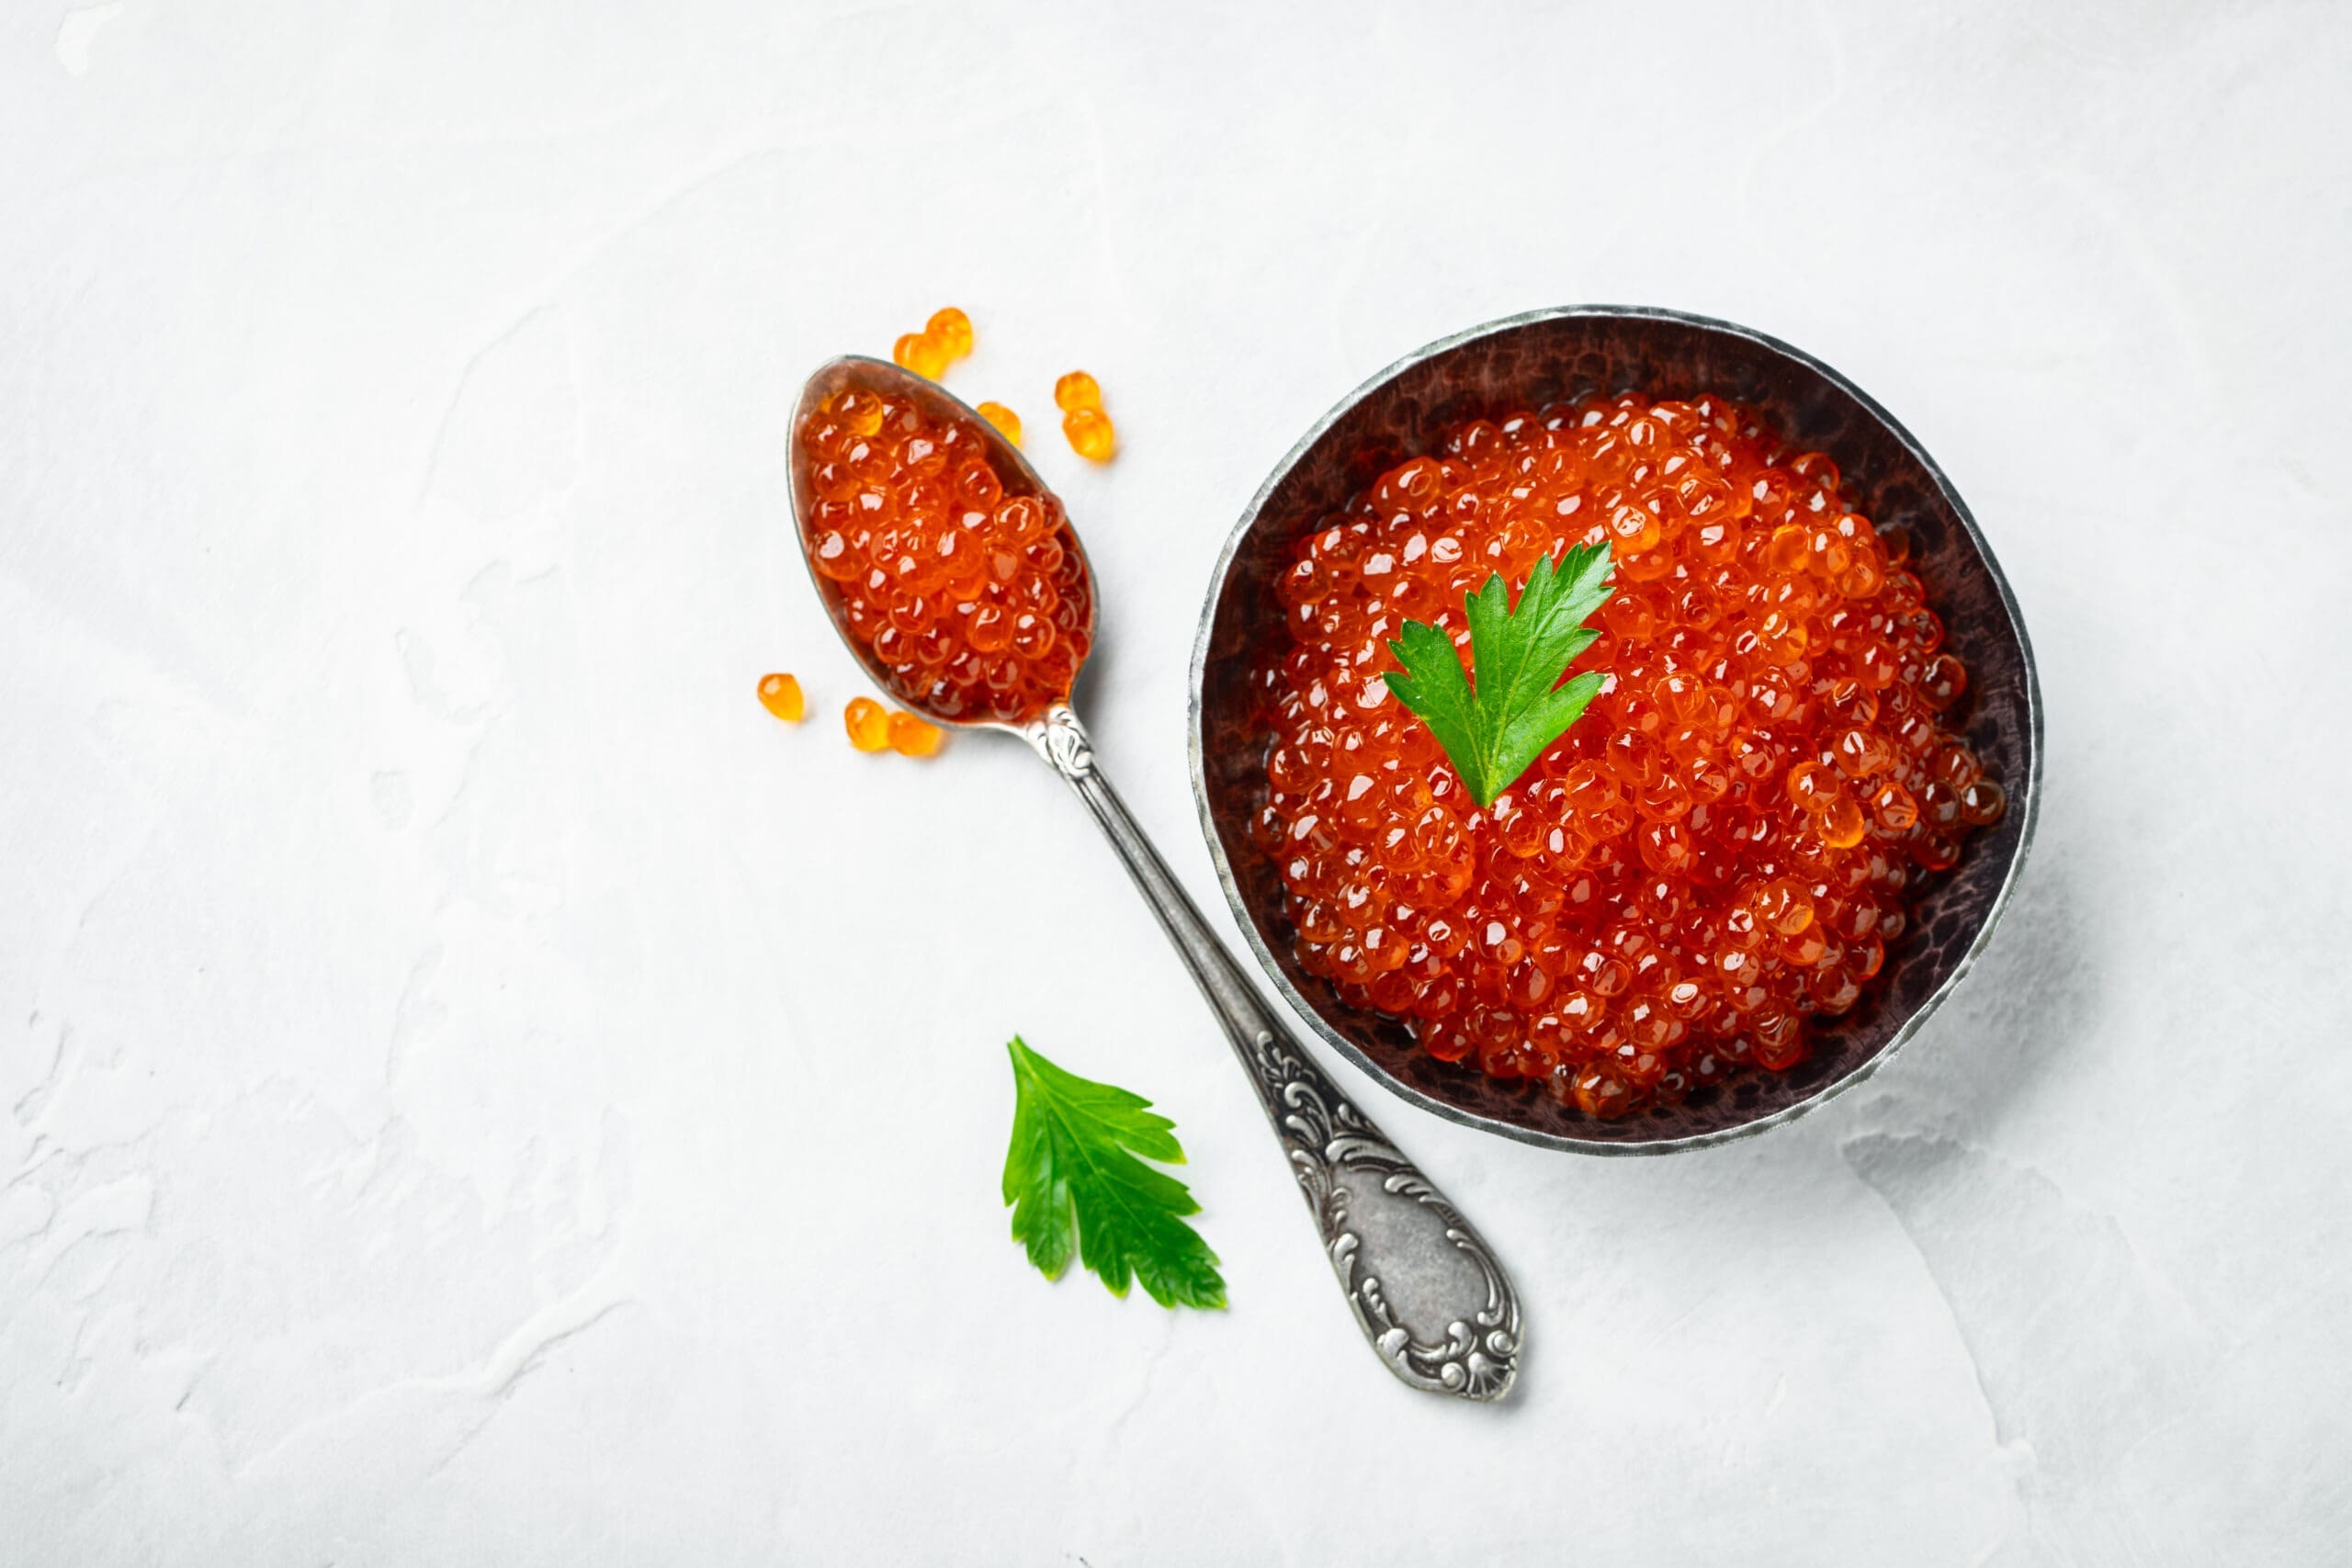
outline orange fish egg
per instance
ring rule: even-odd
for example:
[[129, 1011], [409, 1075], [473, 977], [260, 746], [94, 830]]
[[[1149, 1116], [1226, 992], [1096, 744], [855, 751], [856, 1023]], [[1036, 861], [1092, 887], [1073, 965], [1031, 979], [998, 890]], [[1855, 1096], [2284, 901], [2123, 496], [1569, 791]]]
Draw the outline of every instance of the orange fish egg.
[[931, 334], [912, 333], [901, 335], [894, 344], [892, 356], [895, 363], [916, 375], [934, 380], [944, 374], [950, 356], [944, 345]]
[[844, 709], [844, 726], [851, 743], [859, 751], [876, 752], [888, 749], [890, 742], [888, 712], [883, 705], [870, 698], [861, 696], [851, 700]]
[[901, 712], [892, 714], [888, 720], [888, 737], [890, 748], [900, 754], [911, 757], [929, 757], [938, 752], [944, 739], [944, 729], [912, 715]]
[[1115, 453], [1115, 430], [1111, 418], [1098, 408], [1079, 408], [1066, 413], [1062, 422], [1065, 434], [1073, 450], [1091, 462], [1108, 462]]
[[951, 360], [967, 356], [972, 352], [975, 340], [972, 325], [967, 312], [951, 305], [935, 311], [925, 324], [924, 334], [937, 343]]
[[759, 699], [767, 711], [779, 720], [793, 723], [801, 722], [805, 710], [803, 693], [796, 678], [788, 673], [771, 673], [763, 677], [757, 687]]
[[1007, 406], [996, 401], [983, 401], [978, 405], [976, 412], [1005, 437], [1016, 448], [1023, 446], [1023, 426], [1019, 415]]

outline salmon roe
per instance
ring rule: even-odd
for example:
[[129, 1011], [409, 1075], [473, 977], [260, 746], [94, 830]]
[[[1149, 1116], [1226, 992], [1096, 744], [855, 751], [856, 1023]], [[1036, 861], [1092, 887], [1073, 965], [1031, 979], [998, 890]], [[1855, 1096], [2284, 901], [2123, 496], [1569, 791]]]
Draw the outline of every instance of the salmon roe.
[[[1631, 395], [1474, 421], [1449, 433], [1436, 454], [1398, 464], [1297, 546], [1277, 585], [1294, 646], [1259, 678], [1276, 716], [1254, 840], [1280, 866], [1299, 962], [1351, 1004], [1402, 1019], [1429, 1055], [1542, 1089], [1589, 1115], [1611, 1118], [1676, 1100], [1750, 1066], [1786, 1072], [1807, 1054], [1806, 1020], [1853, 1010], [1905, 927], [1905, 892], [1959, 860], [1963, 832], [1999, 818], [2006, 797], [1944, 723], [1967, 685], [1898, 533], [1883, 535], [1841, 500], [1838, 468], [1823, 454], [1787, 450], [1752, 413], [1716, 397], [1658, 403]], [[1435, 625], [1468, 649], [1463, 599], [1498, 570], [1518, 590], [1541, 555], [1607, 541], [1617, 591], [1592, 621], [1602, 635], [1577, 664], [1605, 675], [1588, 712], [1487, 809], [1478, 809], [1431, 733], [1386, 691], [1390, 640], [1407, 617]]]
[[935, 311], [927, 321], [924, 334], [941, 345], [951, 359], [964, 357], [973, 353], [975, 335], [968, 315], [959, 308], [949, 306]]
[[1075, 370], [1059, 377], [1054, 389], [1055, 404], [1064, 412], [1063, 426], [1066, 437], [1074, 451], [1091, 462], [1105, 463], [1115, 455], [1116, 429], [1103, 407], [1099, 381], [1087, 371]]
[[854, 749], [865, 752], [876, 752], [888, 749], [890, 742], [890, 715], [883, 705], [867, 697], [859, 696], [851, 700], [844, 707], [844, 728]]
[[983, 401], [977, 406], [976, 412], [993, 426], [1016, 448], [1023, 446], [1023, 427], [1019, 415], [1008, 406], [995, 401]]
[[912, 403], [851, 388], [822, 403], [803, 435], [815, 502], [807, 519], [808, 554], [850, 632], [887, 671], [893, 694], [933, 718], [1026, 722], [1066, 698], [1091, 645], [1092, 613], [1088, 572], [1057, 497], [1008, 492], [979, 425], [968, 420], [933, 421]]
[[893, 751], [910, 757], [926, 757], [933, 755], [940, 750], [944, 732], [939, 728], [908, 713], [896, 713], [889, 716], [888, 723], [888, 743]]
[[967, 313], [953, 306], [941, 309], [930, 317], [922, 332], [903, 334], [894, 343], [892, 358], [897, 365], [928, 379], [938, 380], [951, 363], [972, 353], [975, 338]]
[[757, 687], [759, 700], [772, 716], [784, 722], [799, 723], [805, 715], [805, 701], [802, 690], [795, 676], [785, 671], [763, 675]]

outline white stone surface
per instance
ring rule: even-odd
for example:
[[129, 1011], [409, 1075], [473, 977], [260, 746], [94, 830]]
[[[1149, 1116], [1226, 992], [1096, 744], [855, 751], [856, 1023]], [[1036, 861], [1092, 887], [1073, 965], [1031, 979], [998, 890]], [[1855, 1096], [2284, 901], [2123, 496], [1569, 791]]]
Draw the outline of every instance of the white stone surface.
[[[338, 6], [14, 0], [0, 17], [0, 1550], [9, 1564], [1063, 1562], [2323, 1563], [2352, 1540], [2346, 660], [2351, 12], [2298, 5], [1573, 6], [1513, 18], [1480, 7], [787, 6], [737, 0]], [[1364, 375], [1431, 337], [1521, 308], [1586, 299], [1658, 302], [1738, 318], [1806, 345], [1869, 386], [1939, 454], [1997, 545], [2036, 637], [2050, 714], [2046, 809], [2019, 898], [1977, 974], [1894, 1068], [1811, 1120], [1736, 1148], [1636, 1163], [1551, 1155], [1442, 1124], [1339, 1072], [1488, 1230], [1525, 1293], [1532, 1351], [1508, 1408], [1455, 1406], [1395, 1385], [1356, 1342], [1256, 1108], [1182, 975], [1073, 802], [1015, 745], [963, 741], [930, 767], [852, 754], [833, 716], [860, 686], [817, 611], [786, 530], [781, 417], [808, 368], [965, 304], [982, 344], [950, 385], [1019, 407], [1098, 558], [1111, 629], [1091, 695], [1104, 760], [1223, 929], [1183, 772], [1183, 671], [1205, 577], [1231, 519], [1295, 435]], [[1140, 1087], [1177, 1118], [1234, 1307], [1185, 1317], [1025, 1270], [997, 1199], [1014, 1030], [1074, 1068]], [[1073, 363], [1100, 373], [1127, 446], [1105, 474], [1059, 448], [1047, 389]], [[815, 711], [789, 731], [751, 700], [766, 669], [797, 671]]]

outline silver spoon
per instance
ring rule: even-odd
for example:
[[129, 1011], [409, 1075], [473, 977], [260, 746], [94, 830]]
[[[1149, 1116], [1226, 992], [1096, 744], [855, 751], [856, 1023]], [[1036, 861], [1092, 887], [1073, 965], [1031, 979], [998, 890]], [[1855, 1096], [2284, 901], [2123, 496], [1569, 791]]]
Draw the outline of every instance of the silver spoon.
[[[932, 419], [967, 422], [978, 430], [1007, 495], [1050, 493], [1021, 453], [974, 411], [936, 385], [887, 362], [845, 355], [821, 367], [804, 386], [791, 425], [791, 484], [797, 533], [814, 585], [843, 640], [876, 684], [933, 721], [958, 728], [1008, 729], [1037, 750], [1090, 808], [1216, 1015], [1281, 1142], [1360, 1329], [1394, 1374], [1416, 1388], [1484, 1402], [1501, 1398], [1514, 1381], [1521, 1341], [1520, 1313], [1512, 1285], [1480, 1235], [1318, 1068], [1283, 1018], [1265, 1003], [1211, 930], [1098, 767], [1087, 732], [1069, 705], [1056, 705], [1028, 723], [1010, 723], [944, 715], [909, 698], [846, 625], [840, 591], [808, 560], [808, 521], [816, 501], [803, 434], [824, 400], [850, 386], [911, 401]], [[1058, 542], [1084, 566], [1084, 551], [1066, 520]], [[1091, 645], [1095, 593], [1088, 572]]]

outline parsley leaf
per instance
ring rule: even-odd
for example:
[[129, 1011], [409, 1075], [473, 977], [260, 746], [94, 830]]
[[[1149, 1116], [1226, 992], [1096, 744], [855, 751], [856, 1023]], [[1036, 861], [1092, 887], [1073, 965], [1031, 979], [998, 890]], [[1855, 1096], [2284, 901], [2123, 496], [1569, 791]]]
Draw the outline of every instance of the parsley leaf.
[[1561, 684], [1566, 668], [1600, 634], [1581, 624], [1615, 592], [1601, 585], [1612, 566], [1608, 546], [1570, 548], [1556, 569], [1548, 554], [1535, 564], [1514, 608], [1499, 572], [1465, 601], [1476, 687], [1466, 678], [1451, 635], [1431, 626], [1407, 619], [1390, 648], [1404, 669], [1386, 675], [1387, 689], [1430, 728], [1481, 807], [1491, 804], [1580, 716], [1602, 681], [1590, 671]]
[[1161, 1305], [1224, 1308], [1227, 1303], [1216, 1255], [1182, 1216], [1200, 1212], [1185, 1185], [1136, 1156], [1175, 1165], [1185, 1159], [1168, 1119], [1148, 1111], [1150, 1101], [1127, 1090], [1081, 1078], [1044, 1059], [1017, 1036], [1009, 1044], [1016, 1088], [1016, 1109], [1002, 1179], [1002, 1197], [1013, 1209], [1011, 1233], [1026, 1247], [1030, 1261], [1049, 1279], [1061, 1278], [1075, 1250], [1114, 1295], [1125, 1297], [1132, 1276]]

